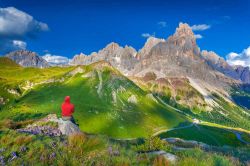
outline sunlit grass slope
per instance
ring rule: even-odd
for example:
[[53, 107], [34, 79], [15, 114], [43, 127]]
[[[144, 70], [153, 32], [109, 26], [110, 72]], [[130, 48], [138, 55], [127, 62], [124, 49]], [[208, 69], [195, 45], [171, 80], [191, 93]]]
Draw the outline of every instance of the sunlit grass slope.
[[[216, 146], [222, 146], [226, 145], [235, 147], [240, 146], [245, 146], [245, 144], [241, 142], [237, 139], [235, 134], [233, 132], [226, 129], [208, 126], [202, 125], [194, 125], [194, 126], [187, 128], [182, 129], [174, 130], [164, 133], [160, 134], [160, 137], [165, 138], [170, 137], [174, 137], [181, 138], [187, 140], [194, 140]], [[244, 136], [246, 137], [250, 137], [245, 133]]]
[[[6, 75], [0, 74], [7, 79], [6, 84], [13, 79], [15, 83], [19, 81], [22, 83], [28, 80], [32, 82], [37, 82], [52, 78], [63, 78], [64, 82], [56, 82], [34, 86], [31, 90], [25, 91], [22, 96], [15, 100], [10, 104], [4, 107], [0, 115], [1, 119], [9, 118], [18, 121], [28, 119], [38, 118], [50, 113], [55, 113], [60, 115], [60, 108], [65, 96], [71, 96], [71, 100], [75, 105], [75, 118], [80, 127], [83, 131], [91, 133], [106, 134], [112, 137], [123, 138], [127, 138], [144, 137], [157, 131], [163, 128], [171, 128], [177, 126], [181, 123], [189, 120], [174, 110], [168, 108], [154, 100], [151, 96], [137, 86], [131, 81], [122, 75], [116, 70], [104, 62], [100, 62], [89, 66], [61, 68], [35, 69], [33, 68], [16, 68], [16, 78], [12, 72]], [[68, 75], [69, 71], [79, 70], [80, 67], [81, 72]], [[22, 90], [22, 87], [18, 86]]]

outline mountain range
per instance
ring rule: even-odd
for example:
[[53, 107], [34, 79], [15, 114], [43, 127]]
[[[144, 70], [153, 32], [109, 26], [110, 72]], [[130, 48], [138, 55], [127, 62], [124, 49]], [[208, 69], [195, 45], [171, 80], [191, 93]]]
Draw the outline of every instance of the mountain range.
[[[113, 42], [97, 52], [86, 55], [82, 53], [74, 56], [72, 60], [61, 56], [53, 56], [48, 53], [42, 57], [34, 52], [23, 50], [12, 52], [0, 58], [0, 142], [7, 144], [8, 152], [4, 154], [6, 159], [0, 161], [9, 161], [11, 151], [18, 151], [18, 157], [13, 161], [20, 161], [20, 165], [24, 160], [30, 161], [30, 149], [37, 146], [37, 142], [47, 148], [49, 147], [58, 152], [58, 161], [65, 160], [60, 157], [63, 146], [68, 153], [69, 146], [65, 145], [65, 140], [76, 143], [74, 149], [79, 146], [79, 142], [60, 133], [61, 115], [61, 107], [64, 97], [69, 95], [75, 109], [74, 118], [78, 126], [74, 126], [93, 140], [97, 138], [115, 145], [120, 145], [126, 154], [132, 153], [136, 156], [141, 153], [149, 157], [148, 153], [157, 150], [165, 150], [175, 154], [179, 157], [187, 154], [187, 150], [197, 149], [209, 155], [219, 152], [230, 158], [234, 157], [245, 163], [249, 163], [250, 125], [250, 72], [248, 67], [230, 65], [221, 57], [212, 51], [202, 50], [197, 45], [195, 35], [188, 24], [180, 23], [174, 34], [165, 39], [160, 39], [150, 36], [143, 47], [138, 51], [130, 46], [123, 47]], [[17, 150], [24, 146], [28, 146], [28, 153]], [[27, 144], [22, 143], [25, 137], [30, 137]], [[104, 151], [110, 151], [110, 146], [104, 145]], [[167, 141], [167, 143], [159, 147], [159, 141]], [[39, 152], [34, 161], [41, 161]], [[138, 165], [138, 157], [132, 165]], [[5, 143], [7, 140], [11, 141], [13, 136], [14, 142]], [[95, 143], [89, 142], [91, 149]], [[58, 146], [51, 145], [58, 141]], [[83, 143], [84, 148], [89, 141]], [[145, 138], [152, 140], [147, 143]], [[214, 158], [215, 162], [218, 163], [218, 158]], [[196, 152], [193, 158], [197, 159]], [[55, 121], [50, 121], [51, 116]], [[82, 150], [86, 152], [90, 148]], [[48, 141], [48, 145], [44, 145]]]
[[[61, 63], [60, 61], [50, 62], [46, 62], [47, 57], [40, 57], [37, 53], [25, 50], [16, 51], [10, 53], [5, 56], [13, 60], [20, 65], [26, 67], [36, 67], [43, 68], [58, 65], [62, 66], [69, 65], [86, 65], [103, 60], [108, 62], [124, 74], [128, 76], [143, 76], [148, 72], [152, 72], [156, 73], [157, 77], [172, 76], [180, 76], [197, 78], [205, 81], [207, 80], [212, 83], [221, 84], [222, 82], [237, 83], [250, 83], [250, 72], [248, 67], [238, 66], [231, 66], [221, 57], [212, 51], [200, 50], [196, 43], [196, 38], [189, 25], [184, 23], [180, 23], [174, 34], [167, 39], [160, 39], [153, 37], [149, 37], [143, 47], [137, 52], [133, 47], [129, 46], [122, 47], [118, 44], [113, 42], [109, 44], [104, 48], [97, 52], [94, 52], [89, 55], [83, 53], [74, 56], [72, 60]], [[217, 83], [217, 78], [219, 78], [219, 82]]]

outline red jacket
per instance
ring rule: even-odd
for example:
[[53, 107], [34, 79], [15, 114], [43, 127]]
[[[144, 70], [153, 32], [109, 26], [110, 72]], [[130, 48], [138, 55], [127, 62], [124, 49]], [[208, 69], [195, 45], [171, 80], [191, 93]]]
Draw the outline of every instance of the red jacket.
[[64, 102], [61, 107], [62, 111], [62, 116], [72, 116], [72, 115], [74, 112], [74, 105], [70, 103], [70, 96], [66, 96]]

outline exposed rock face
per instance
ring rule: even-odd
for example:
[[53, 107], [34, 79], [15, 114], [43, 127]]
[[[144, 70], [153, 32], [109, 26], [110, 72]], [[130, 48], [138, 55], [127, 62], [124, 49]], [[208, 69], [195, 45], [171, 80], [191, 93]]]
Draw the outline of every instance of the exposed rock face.
[[73, 58], [72, 62], [70, 63], [73, 65], [83, 65], [91, 63], [91, 58], [86, 55], [82, 53], [78, 54], [80, 55], [75, 55]]
[[65, 121], [61, 119], [60, 118], [58, 122], [59, 128], [59, 129], [63, 135], [69, 135], [77, 133], [80, 133], [81, 132], [78, 126], [77, 126], [70, 121]]
[[136, 56], [136, 50], [133, 48], [129, 46], [121, 47], [116, 43], [112, 42], [113, 43], [108, 44], [105, 48], [99, 51], [98, 53], [94, 52], [90, 55], [88, 55], [88, 56], [82, 53], [80, 55], [76, 55], [73, 59], [71, 63], [73, 65], [85, 65], [100, 61], [104, 61], [103, 60], [108, 62], [113, 66], [125, 74], [132, 70], [137, 61]]
[[162, 150], [158, 151], [149, 152], [148, 154], [153, 155], [163, 156], [165, 159], [173, 164], [175, 164], [177, 162], [178, 158], [177, 156], [171, 153], [168, 153]]
[[152, 48], [148, 55], [141, 57], [139, 63], [135, 65], [135, 69], [129, 74], [133, 76], [143, 77], [146, 73], [150, 72], [154, 72], [157, 76], [157, 78], [164, 77], [188, 77], [201, 80], [215, 86], [216, 87], [227, 88], [227, 82], [234, 82], [234, 80], [229, 78], [222, 74], [216, 71], [206, 63], [206, 60], [202, 57], [199, 49], [196, 43], [196, 40], [194, 34], [188, 24], [180, 23], [174, 34], [167, 39], [167, 41], [160, 42]]
[[83, 73], [85, 71], [80, 67], [78, 67], [72, 71], [68, 73], [68, 75], [73, 76], [79, 73]]
[[131, 95], [128, 99], [129, 104], [130, 103], [137, 104], [138, 100], [137, 102], [137, 99], [135, 95]]
[[242, 81], [242, 82], [246, 83], [250, 83], [250, 72], [249, 67], [237, 66], [235, 66], [235, 70], [239, 76]]
[[125, 75], [130, 76], [143, 77], [146, 73], [153, 72], [155, 73], [157, 78], [172, 77], [188, 77], [201, 80], [220, 89], [228, 89], [230, 84], [236, 84], [241, 82], [250, 83], [250, 73], [247, 68], [243, 69], [242, 67], [235, 68], [231, 66], [222, 58], [212, 51], [204, 51], [200, 52], [200, 50], [196, 43], [196, 38], [189, 25], [184, 23], [180, 23], [174, 34], [166, 40], [153, 37], [148, 38], [143, 48], [137, 52], [133, 47], [125, 46], [124, 48], [113, 42], [109, 44], [103, 49], [98, 52], [94, 52], [90, 55], [81, 54], [74, 57], [72, 61], [72, 65], [85, 65], [100, 61], [106, 61]]
[[42, 59], [44, 58], [39, 57], [37, 53], [25, 50], [18, 50], [20, 51], [15, 51], [8, 54], [6, 56], [14, 61], [18, 64], [24, 67], [37, 67], [42, 68], [49, 67], [49, 65], [46, 60]]
[[219, 56], [215, 53], [212, 51], [207, 51], [205, 50], [201, 52], [202, 57], [205, 59], [209, 66], [210, 65], [214, 70], [218, 71], [231, 78], [242, 81], [244, 83], [250, 83], [250, 74], [249, 67], [237, 66], [232, 66], [227, 63], [223, 58]]
[[239, 75], [232, 66], [229, 65], [222, 57], [218, 56], [215, 52], [211, 51], [207, 51], [205, 50], [201, 52], [202, 57], [207, 61], [208, 65], [209, 65], [214, 69], [224, 74], [225, 74], [225, 75], [238, 80], [239, 79], [240, 79]]
[[153, 37], [149, 37], [146, 42], [142, 49], [140, 49], [137, 55], [136, 54], [137, 59], [141, 59], [145, 56], [147, 56], [150, 52], [152, 48], [161, 42], [165, 42], [165, 39], [160, 39]]

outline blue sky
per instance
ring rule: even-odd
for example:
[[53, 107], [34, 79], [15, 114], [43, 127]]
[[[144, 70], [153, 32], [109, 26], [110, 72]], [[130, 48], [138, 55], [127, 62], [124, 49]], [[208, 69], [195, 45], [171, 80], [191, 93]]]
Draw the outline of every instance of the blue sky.
[[[132, 46], [138, 50], [142, 47], [147, 39], [141, 34], [153, 34], [157, 37], [162, 38], [166, 38], [173, 33], [180, 22], [187, 22], [190, 26], [194, 25], [205, 24], [211, 27], [201, 31], [195, 31], [196, 34], [200, 34], [202, 38], [196, 40], [201, 49], [212, 50], [222, 56], [226, 56], [229, 52], [235, 52], [239, 53], [250, 45], [250, 1], [244, 0], [209, 0], [205, 1], [197, 0], [162, 1], [158, 0], [149, 1], [145, 0], [124, 0], [120, 1], [110, 0], [105, 1], [99, 0], [40, 0], [0, 0], [0, 8], [13, 7], [30, 15], [36, 21], [33, 27], [28, 29], [32, 32], [22, 35], [5, 35], [0, 33], [0, 45], [5, 46], [8, 41], [17, 40], [16, 45], [25, 47], [30, 50], [35, 51], [42, 55], [48, 52], [54, 55], [60, 55], [70, 57], [81, 52], [88, 54], [97, 51], [113, 41], [118, 43], [123, 46], [127, 44]], [[20, 27], [16, 26], [17, 30]]]

